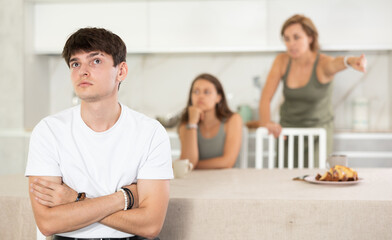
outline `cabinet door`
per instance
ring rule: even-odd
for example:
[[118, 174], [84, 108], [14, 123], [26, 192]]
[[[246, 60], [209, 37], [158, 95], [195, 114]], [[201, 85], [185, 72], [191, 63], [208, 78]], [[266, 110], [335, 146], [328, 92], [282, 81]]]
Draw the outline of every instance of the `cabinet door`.
[[215, 51], [220, 49], [253, 47], [266, 45], [266, 1], [223, 1], [219, 0], [217, 1], [153, 1], [149, 3], [150, 15], [150, 35], [151, 47], [154, 49], [186, 49], [190, 50], [205, 49], [211, 49]]
[[268, 9], [268, 21], [270, 25], [268, 37], [268, 41], [271, 46], [283, 46], [280, 35], [281, 28], [285, 20], [295, 14], [304, 14], [312, 19], [319, 33], [319, 42], [323, 48], [340, 50], [355, 49], [388, 46], [392, 44], [392, 14], [392, 1], [386, 0], [375, 0], [371, 1], [365, 0], [331, 0], [327, 1], [299, 0], [294, 1], [288, 0], [275, 0], [269, 2]]
[[34, 51], [39, 54], [61, 53], [66, 40], [68, 36], [80, 28], [87, 27], [102, 27], [112, 31], [123, 39], [127, 46], [129, 52], [144, 50], [147, 46], [147, 26], [147, 3], [143, 1], [137, 1], [133, 2], [117, 2], [79, 3], [36, 3], [34, 7]]

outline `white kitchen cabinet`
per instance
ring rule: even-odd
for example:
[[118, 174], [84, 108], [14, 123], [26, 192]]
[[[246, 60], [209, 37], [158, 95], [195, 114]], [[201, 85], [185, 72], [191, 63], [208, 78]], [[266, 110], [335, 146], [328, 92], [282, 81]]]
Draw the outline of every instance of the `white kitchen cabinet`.
[[98, 2], [88, 3], [84, 2], [69, 2], [71, 3], [58, 2], [54, 3], [38, 2], [34, 5], [34, 52], [38, 54], [57, 54], [61, 53], [68, 36], [80, 28], [85, 27], [99, 27], [106, 28], [119, 35], [127, 45], [128, 51], [132, 52], [136, 49], [146, 49], [148, 46], [148, 28], [147, 23], [148, 19], [147, 8], [147, 2], [143, 1], [121, 2]]
[[392, 1], [386, 0], [351, 0], [343, 1], [339, 0], [323, 1], [299, 0], [295, 1], [287, 0], [193, 0], [185, 1], [175, 0], [161, 1], [157, 0], [123, 1], [101, 1], [95, 2], [75, 1], [69, 2], [56, 0], [52, 2], [45, 2], [37, 1], [34, 5], [35, 16], [34, 21], [34, 51], [39, 54], [59, 54], [68, 36], [80, 27], [93, 26], [106, 27], [121, 36], [127, 45], [129, 53], [228, 52], [258, 52], [283, 51], [284, 47], [280, 35], [281, 26], [286, 19], [296, 13], [304, 14], [310, 17], [314, 22], [319, 31], [322, 49], [327, 51], [368, 50], [392, 50], [392, 44], [392, 25]]
[[343, 132], [339, 133], [334, 133], [334, 154], [338, 154], [347, 155], [349, 159], [349, 167], [392, 167], [392, 133], [382, 132], [371, 133], [369, 132]]
[[151, 1], [149, 5], [150, 13], [150, 33], [151, 47], [154, 49], [171, 49], [175, 50], [182, 49], [193, 49], [197, 50], [214, 49], [232, 49], [244, 47], [253, 47], [266, 46], [267, 18], [267, 6], [265, 1], [240, 1]]
[[392, 1], [386, 0], [375, 0], [371, 1], [365, 0], [347, 0], [343, 1], [339, 0], [320, 1], [302, 0], [291, 1], [289, 0], [275, 0], [268, 3], [268, 18], [269, 26], [268, 43], [272, 46], [278, 46], [282, 44], [280, 36], [281, 27], [286, 19], [295, 14], [303, 14], [311, 18], [318, 30], [319, 34], [319, 41], [322, 48], [339, 50], [376, 49], [391, 49], [392, 43], [392, 31], [387, 30], [392, 28]]

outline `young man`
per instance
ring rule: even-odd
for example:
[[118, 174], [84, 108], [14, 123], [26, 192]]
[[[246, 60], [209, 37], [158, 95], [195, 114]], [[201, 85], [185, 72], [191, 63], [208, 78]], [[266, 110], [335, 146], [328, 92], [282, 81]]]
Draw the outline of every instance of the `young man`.
[[118, 102], [118, 92], [120, 83], [126, 78], [128, 70], [126, 62], [126, 46], [118, 36], [104, 29], [94, 28], [85, 28], [79, 30], [69, 37], [64, 47], [62, 55], [70, 69], [72, 82], [75, 92], [81, 101], [80, 105], [43, 119], [34, 129], [31, 138], [26, 174], [29, 178], [31, 202], [36, 222], [41, 232], [46, 236], [55, 234], [55, 239], [93, 239], [98, 238], [135, 239], [154, 238], [160, 233], [165, 217], [169, 199], [169, 179], [173, 178], [171, 163], [170, 143], [166, 131], [158, 122], [132, 110]]

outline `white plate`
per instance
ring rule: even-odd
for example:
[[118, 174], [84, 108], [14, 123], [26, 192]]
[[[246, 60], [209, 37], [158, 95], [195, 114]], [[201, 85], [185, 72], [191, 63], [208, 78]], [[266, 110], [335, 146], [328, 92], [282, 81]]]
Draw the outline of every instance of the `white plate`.
[[362, 178], [360, 178], [356, 181], [343, 181], [339, 182], [331, 181], [320, 181], [315, 179], [315, 176], [308, 176], [303, 179], [306, 181], [312, 183], [318, 184], [333, 185], [350, 185], [357, 184], [364, 181]]

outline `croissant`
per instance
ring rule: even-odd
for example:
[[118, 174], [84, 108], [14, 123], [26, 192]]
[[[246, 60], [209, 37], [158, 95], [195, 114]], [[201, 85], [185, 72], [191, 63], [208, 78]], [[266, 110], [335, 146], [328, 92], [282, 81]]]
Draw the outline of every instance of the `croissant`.
[[332, 168], [331, 168], [323, 175], [317, 174], [316, 179], [316, 180], [323, 181], [356, 181], [358, 180], [358, 176], [357, 172], [350, 168], [344, 166], [338, 165], [337, 165]]

